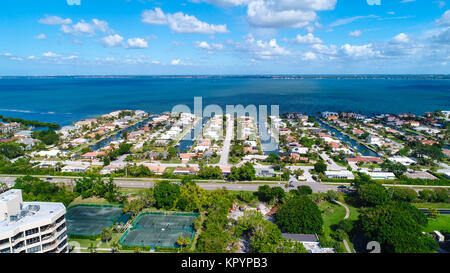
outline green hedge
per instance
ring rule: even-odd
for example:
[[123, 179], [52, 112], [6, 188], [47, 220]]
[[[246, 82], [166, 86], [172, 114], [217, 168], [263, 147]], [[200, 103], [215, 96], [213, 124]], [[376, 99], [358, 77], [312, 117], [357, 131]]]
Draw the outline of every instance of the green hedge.
[[100, 234], [96, 235], [86, 235], [72, 234], [68, 234], [68, 237], [71, 239], [81, 239], [96, 240], [102, 237], [101, 236]]

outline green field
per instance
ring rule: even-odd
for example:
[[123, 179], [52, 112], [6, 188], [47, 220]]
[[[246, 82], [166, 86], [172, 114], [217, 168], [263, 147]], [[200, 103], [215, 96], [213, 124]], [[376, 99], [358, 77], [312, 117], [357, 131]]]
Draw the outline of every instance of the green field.
[[450, 231], [450, 215], [441, 215], [436, 219], [434, 219], [428, 218], [428, 226], [423, 230], [426, 232], [432, 232], [436, 230], [441, 231], [441, 230], [445, 230]]
[[412, 203], [412, 205], [416, 206], [418, 208], [428, 208], [445, 209], [450, 209], [450, 203]]

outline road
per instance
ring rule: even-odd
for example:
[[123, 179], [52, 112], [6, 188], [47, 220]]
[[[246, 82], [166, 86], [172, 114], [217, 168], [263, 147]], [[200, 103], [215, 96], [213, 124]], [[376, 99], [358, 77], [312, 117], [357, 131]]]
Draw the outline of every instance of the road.
[[[313, 192], [326, 192], [330, 190], [337, 190], [337, 186], [333, 185], [326, 185], [314, 182], [298, 182], [294, 183], [294, 187], [285, 188], [285, 184], [272, 183], [274, 184], [261, 183], [255, 182], [243, 182], [239, 183], [233, 182], [197, 182], [198, 186], [206, 190], [213, 190], [225, 187], [227, 189], [233, 191], [257, 191], [259, 186], [267, 185], [271, 187], [281, 187], [287, 191], [294, 189], [298, 186], [303, 185], [310, 186]], [[160, 180], [144, 179], [115, 179], [114, 182], [116, 185], [122, 188], [148, 188], [153, 187], [155, 183]], [[52, 183], [63, 183], [70, 186], [74, 185], [74, 179], [70, 178], [64, 178], [56, 177], [49, 180], [45, 180]], [[16, 177], [1, 177], [0, 182], [4, 182], [10, 187], [14, 186]]]
[[333, 159], [332, 159], [325, 153], [321, 153], [320, 155], [324, 161], [326, 161], [328, 166], [327, 170], [347, 170], [347, 168], [345, 167], [340, 166], [336, 163], [335, 163]]
[[[440, 214], [446, 215], [450, 215], [450, 209], [436, 209], [438, 210]], [[419, 209], [421, 211], [427, 214], [428, 213], [428, 209], [421, 209], [423, 208]]]
[[227, 123], [225, 140], [224, 140], [222, 152], [219, 164], [219, 166], [224, 167], [225, 167], [229, 166], [228, 161], [231, 143], [231, 141], [233, 138], [234, 124], [234, 120], [231, 116], [227, 118]]

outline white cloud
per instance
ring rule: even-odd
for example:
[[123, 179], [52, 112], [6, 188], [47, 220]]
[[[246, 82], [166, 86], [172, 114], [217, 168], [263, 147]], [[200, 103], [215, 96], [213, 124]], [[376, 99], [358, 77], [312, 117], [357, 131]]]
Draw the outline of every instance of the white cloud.
[[41, 55], [45, 57], [52, 57], [50, 58], [59, 57], [62, 55], [60, 55], [50, 51], [46, 52]]
[[344, 44], [346, 45], [341, 46], [341, 50], [344, 55], [353, 58], [366, 58], [380, 56], [380, 52], [374, 49], [372, 44], [369, 44], [360, 46], [356, 46], [348, 44]]
[[436, 20], [436, 24], [439, 26], [450, 26], [450, 10], [447, 10], [440, 18]]
[[117, 34], [113, 35], [110, 35], [105, 37], [100, 40], [102, 44], [106, 47], [114, 47], [121, 46], [123, 41], [123, 37]]
[[317, 55], [313, 52], [309, 51], [305, 53], [304, 53], [302, 57], [302, 60], [306, 61], [315, 60], [317, 59]]
[[312, 33], [313, 27], [310, 25], [317, 21], [317, 16], [316, 11], [332, 10], [336, 7], [337, 0], [190, 0], [197, 3], [204, 2], [223, 7], [238, 6], [247, 6], [247, 17], [248, 21], [253, 27], [270, 28], [295, 28], [308, 27], [308, 31]]
[[392, 38], [391, 42], [397, 44], [407, 43], [410, 42], [409, 36], [404, 33], [401, 33]]
[[308, 25], [317, 19], [317, 14], [313, 10], [289, 9], [277, 9], [278, 4], [273, 1], [257, 0], [259, 1], [252, 1], [248, 6], [247, 12], [248, 20], [250, 24], [257, 27], [274, 28], [297, 28], [304, 27]]
[[370, 15], [366, 16], [356, 16], [348, 18], [340, 19], [330, 24], [331, 27], [334, 27], [349, 24], [357, 20], [365, 19], [376, 18], [380, 18], [377, 16], [373, 15]]
[[362, 31], [358, 30], [353, 31], [349, 32], [349, 36], [352, 37], [356, 38], [361, 36], [362, 35]]
[[311, 46], [311, 48], [317, 53], [319, 53], [323, 55], [336, 55], [337, 53], [337, 47], [334, 45], [330, 45], [330, 46], [319, 44], [316, 44]]
[[180, 59], [175, 59], [173, 60], [172, 60], [170, 64], [173, 65], [181, 65], [182, 63]]
[[81, 20], [77, 23], [72, 25], [73, 26], [66, 25], [62, 25], [61, 27], [61, 31], [66, 34], [72, 34], [81, 35], [85, 34], [89, 35], [93, 35], [98, 31], [104, 33], [113, 33], [113, 32], [109, 27], [108, 23], [105, 21], [97, 19], [93, 18], [95, 19], [92, 19], [91, 23], [84, 21], [86, 20]]
[[43, 34], [40, 34], [36, 36], [35, 35], [35, 39], [40, 40], [46, 40], [47, 38], [47, 36], [46, 35], [42, 33]]
[[211, 54], [214, 51], [219, 51], [224, 49], [224, 45], [222, 44], [217, 43], [213, 43], [209, 44], [208, 42], [204, 41], [197, 41], [195, 44], [195, 46], [196, 48], [204, 50]]
[[237, 6], [244, 5], [251, 1], [252, 0], [192, 0], [192, 2], [197, 3], [203, 2], [211, 4], [216, 6], [225, 7]]
[[320, 38], [316, 37], [311, 33], [307, 33], [309, 34], [303, 36], [301, 35], [297, 35], [294, 39], [290, 40], [290, 41], [295, 43], [304, 45], [307, 44], [319, 44], [323, 42]]
[[244, 37], [245, 43], [238, 43], [234, 44], [238, 51], [242, 51], [248, 53], [255, 59], [261, 59], [266, 60], [273, 59], [276, 57], [280, 57], [290, 55], [291, 53], [290, 51], [278, 45], [276, 39], [272, 39], [269, 41], [256, 40], [251, 33]]
[[219, 25], [209, 24], [205, 22], [200, 21], [194, 16], [189, 15], [179, 12], [172, 14], [168, 13], [166, 14], [159, 8], [155, 8], [155, 10], [145, 10], [142, 14], [142, 22], [149, 24], [162, 25], [168, 25], [171, 30], [178, 33], [198, 33], [205, 34], [226, 33], [228, 32], [227, 25]]
[[132, 38], [127, 40], [128, 48], [139, 49], [141, 49], [148, 48], [148, 44], [146, 40], [142, 38]]
[[41, 24], [52, 25], [63, 25], [72, 24], [72, 20], [69, 18], [64, 19], [58, 16], [48, 16], [47, 14], [47, 16], [39, 20], [40, 25]]

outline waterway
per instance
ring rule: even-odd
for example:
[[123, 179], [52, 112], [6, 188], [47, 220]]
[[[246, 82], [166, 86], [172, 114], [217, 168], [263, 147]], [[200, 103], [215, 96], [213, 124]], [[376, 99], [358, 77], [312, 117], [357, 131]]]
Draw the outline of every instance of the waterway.
[[324, 129], [329, 130], [332, 134], [334, 136], [343, 142], [349, 145], [351, 148], [364, 156], [369, 156], [376, 157], [380, 156], [376, 152], [368, 148], [364, 145], [348, 136], [342, 133], [338, 130], [324, 123], [319, 121], [320, 126]]

